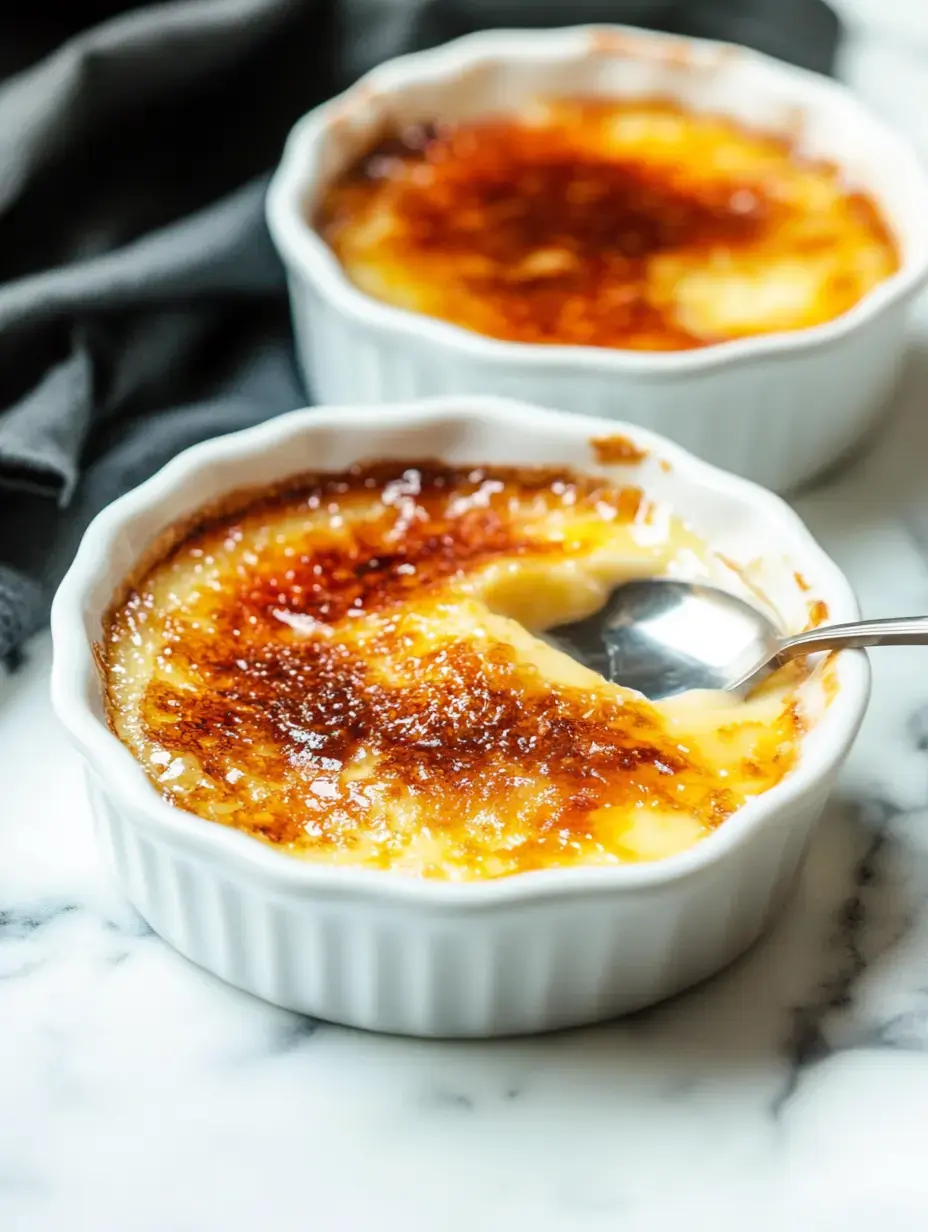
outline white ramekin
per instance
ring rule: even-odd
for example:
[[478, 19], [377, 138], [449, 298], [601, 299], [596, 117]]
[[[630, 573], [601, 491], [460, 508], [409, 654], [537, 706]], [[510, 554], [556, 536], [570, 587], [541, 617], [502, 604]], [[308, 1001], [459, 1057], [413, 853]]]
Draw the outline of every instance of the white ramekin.
[[[896, 381], [904, 352], [907, 308], [928, 275], [928, 183], [915, 153], [842, 87], [829, 80], [742, 48], [623, 29], [586, 27], [569, 30], [490, 32], [469, 36], [432, 51], [402, 57], [374, 70], [344, 94], [303, 118], [293, 130], [266, 200], [269, 228], [287, 270], [297, 350], [307, 386], [320, 403], [381, 402], [444, 394], [487, 393], [518, 397], [569, 411], [621, 418], [665, 434], [707, 460], [782, 492], [809, 480], [847, 453], [875, 420]], [[854, 309], [823, 326], [668, 354], [506, 343], [375, 301], [349, 283], [332, 251], [307, 223], [307, 213], [331, 179], [387, 124], [466, 116], [516, 107], [530, 96], [565, 93], [619, 96], [664, 95], [700, 110], [724, 113], [746, 123], [793, 135], [802, 153], [829, 158], [846, 170], [848, 181], [873, 193], [898, 237], [904, 259], [900, 271], [868, 294]]]
[[185, 451], [145, 484], [110, 505], [91, 525], [53, 604], [54, 708], [84, 760], [99, 832], [127, 895], [152, 927], [181, 953], [235, 985], [295, 1011], [361, 1027], [426, 1036], [484, 1036], [535, 1031], [602, 1019], [649, 1004], [708, 976], [745, 949], [762, 931], [794, 878], [816, 820], [863, 715], [869, 688], [869, 665], [862, 652], [846, 652], [833, 661], [834, 696], [804, 741], [799, 765], [782, 783], [747, 805], [693, 849], [661, 862], [621, 867], [539, 871], [482, 883], [446, 883], [298, 861], [245, 835], [170, 806], [151, 786], [140, 766], [107, 727], [93, 651], [107, 604], [143, 552], [164, 528], [227, 491], [268, 483], [307, 468], [341, 468], [361, 459], [438, 457], [452, 461], [572, 465], [640, 483], [658, 499], [669, 502], [764, 591], [789, 629], [804, 624], [810, 599], [824, 599], [834, 620], [857, 618], [857, 603], [846, 580], [782, 500], [743, 480], [731, 477], [643, 430], [622, 425], [620, 430], [651, 455], [637, 466], [599, 466], [589, 439], [617, 430], [616, 423], [477, 396], [386, 407], [340, 407], [300, 411]]

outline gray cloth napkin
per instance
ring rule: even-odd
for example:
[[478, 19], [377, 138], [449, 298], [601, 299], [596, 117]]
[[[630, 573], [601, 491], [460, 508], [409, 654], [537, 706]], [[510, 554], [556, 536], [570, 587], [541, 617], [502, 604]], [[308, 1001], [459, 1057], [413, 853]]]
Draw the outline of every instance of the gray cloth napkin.
[[8, 0], [0, 15], [0, 659], [9, 660], [46, 618], [50, 598], [86, 525], [99, 509], [193, 442], [251, 424], [306, 402], [292, 358], [283, 274], [263, 223], [263, 188], [289, 127], [300, 114], [385, 57], [487, 26], [526, 26], [618, 21], [743, 42], [822, 71], [831, 71], [838, 36], [836, 18], [820, 0], [346, 0], [187, 0], [147, 6], [102, 0], [71, 0], [69, 7]]

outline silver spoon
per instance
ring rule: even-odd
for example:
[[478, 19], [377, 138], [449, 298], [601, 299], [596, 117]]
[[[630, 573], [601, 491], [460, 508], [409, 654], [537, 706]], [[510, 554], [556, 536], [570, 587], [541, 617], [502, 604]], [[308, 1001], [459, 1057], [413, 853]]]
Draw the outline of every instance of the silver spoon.
[[613, 591], [604, 608], [586, 620], [552, 629], [546, 635], [553, 644], [614, 682], [631, 687], [653, 700], [696, 689], [727, 690], [746, 696], [772, 672], [794, 658], [822, 651], [889, 645], [928, 644], [928, 616], [864, 621], [820, 627], [792, 637], [784, 637], [764, 614], [736, 596], [706, 585], [659, 579], [643, 579], [624, 584]]

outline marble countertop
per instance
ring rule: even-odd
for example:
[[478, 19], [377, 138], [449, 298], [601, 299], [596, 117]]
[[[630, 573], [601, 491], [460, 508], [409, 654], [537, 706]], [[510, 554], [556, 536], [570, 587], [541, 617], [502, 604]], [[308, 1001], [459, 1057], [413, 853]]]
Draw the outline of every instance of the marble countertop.
[[[97, 856], [76, 757], [55, 725], [48, 700], [49, 644], [44, 636], [0, 690], [0, 1227], [11, 1232], [233, 1232], [262, 1226], [278, 1232], [368, 1232], [404, 1228], [468, 1232], [702, 1228], [784, 1230], [925, 1229], [928, 1221], [928, 651], [906, 648], [875, 653], [873, 703], [792, 899], [774, 933], [725, 974], [669, 1004], [615, 1024], [533, 1040], [456, 1044], [382, 1038], [304, 1020], [236, 992], [187, 964], [154, 936], [107, 882]], [[928, 306], [921, 305], [906, 379], [884, 430], [855, 463], [795, 503], [855, 585], [868, 616], [928, 611]], [[858, 0], [841, 5], [853, 25], [843, 73], [878, 110], [911, 133], [928, 154], [928, 7], [919, 0]]]

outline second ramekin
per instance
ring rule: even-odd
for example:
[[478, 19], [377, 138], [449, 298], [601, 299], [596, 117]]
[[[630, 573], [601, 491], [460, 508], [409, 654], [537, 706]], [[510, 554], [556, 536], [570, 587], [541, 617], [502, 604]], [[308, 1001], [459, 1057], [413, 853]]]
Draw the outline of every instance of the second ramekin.
[[[267, 198], [268, 226], [288, 273], [296, 345], [308, 388], [320, 402], [381, 402], [442, 394], [487, 393], [522, 398], [574, 412], [621, 418], [667, 435], [705, 459], [782, 493], [809, 480], [847, 453], [875, 420], [892, 389], [904, 355], [907, 307], [928, 276], [928, 183], [915, 153], [840, 85], [743, 48], [611, 27], [482, 33], [386, 64], [295, 125]], [[850, 182], [871, 191], [897, 235], [903, 255], [902, 268], [847, 313], [821, 327], [723, 343], [695, 351], [657, 354], [582, 347], [542, 346], [498, 341], [373, 300], [349, 282], [332, 252], [306, 221], [322, 189], [385, 125], [441, 118], [452, 120], [516, 107], [531, 96], [566, 93], [623, 96], [667, 95], [694, 109], [721, 112], [745, 123], [794, 135], [803, 154], [831, 159], [846, 170]]]
[[[546, 870], [486, 882], [450, 883], [299, 861], [236, 831], [168, 805], [107, 726], [93, 648], [112, 595], [163, 529], [226, 492], [271, 482], [307, 468], [339, 469], [362, 459], [436, 457], [456, 462], [570, 465], [638, 483], [679, 510], [718, 552], [751, 574], [791, 630], [804, 625], [810, 601], [824, 600], [834, 620], [857, 618], [857, 605], [847, 581], [779, 498], [717, 470], [646, 431], [496, 399], [461, 398], [383, 408], [339, 407], [298, 412], [188, 450], [139, 488], [118, 500], [94, 520], [56, 597], [52, 614], [54, 707], [84, 761], [99, 832], [127, 895], [152, 927], [184, 955], [231, 983], [290, 1009], [360, 1027], [424, 1036], [486, 1036], [537, 1031], [609, 1018], [666, 997], [714, 972], [744, 950], [771, 920], [793, 880], [832, 783], [863, 716], [870, 682], [863, 652], [844, 652], [830, 664], [832, 698], [805, 739], [798, 765], [780, 784], [743, 807], [703, 842], [678, 856], [648, 864]], [[635, 466], [602, 467], [590, 439], [618, 428], [650, 456]], [[821, 709], [820, 693], [810, 686], [804, 704]]]

